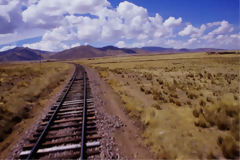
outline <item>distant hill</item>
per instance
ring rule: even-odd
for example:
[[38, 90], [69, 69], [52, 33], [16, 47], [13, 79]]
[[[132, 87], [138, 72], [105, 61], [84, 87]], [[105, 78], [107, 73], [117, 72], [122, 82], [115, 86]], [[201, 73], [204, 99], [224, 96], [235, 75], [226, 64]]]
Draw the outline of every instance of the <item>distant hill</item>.
[[44, 58], [44, 54], [48, 54], [50, 52], [45, 51], [37, 50], [32, 49], [23, 47], [17, 47], [6, 51], [0, 52], [0, 62], [15, 61], [24, 61], [37, 60], [41, 60], [39, 59]]
[[85, 46], [80, 46], [65, 50], [61, 52], [57, 53], [54, 55], [50, 56], [51, 59], [72, 59], [87, 58], [100, 57], [109, 56], [124, 55], [128, 54], [137, 53], [133, 50], [129, 49], [122, 49], [112, 46], [108, 46], [101, 48], [96, 48], [89, 45]]
[[97, 49], [104, 51], [121, 51], [125, 53], [132, 54], [136, 53], [137, 52], [132, 49], [123, 48], [119, 48], [114, 46], [104, 46], [106, 47], [99, 48]]
[[176, 50], [177, 49], [170, 48], [156, 47], [153, 46], [149, 47], [145, 47], [139, 48], [145, 51], [152, 52], [175, 52]]
[[220, 51], [224, 49], [208, 48], [203, 48], [191, 49], [183, 48], [179, 49], [169, 48], [157, 47], [153, 46], [149, 46], [147, 47], [137, 48], [143, 50], [147, 52], [151, 52], [166, 53], [176, 53], [191, 52], [207, 52]]
[[96, 48], [89, 45], [85, 46], [80, 46], [69, 49], [59, 52], [56, 53], [39, 50], [21, 47], [17, 47], [6, 51], [0, 52], [0, 62], [15, 61], [27, 61], [31, 60], [50, 59], [56, 59], [63, 60], [70, 59], [91, 58], [95, 57], [114, 56], [128, 55], [135, 54], [150, 54], [161, 53], [165, 54], [191, 52], [211, 52], [224, 51], [220, 49], [209, 48], [205, 48], [189, 49], [185, 48], [179, 49], [150, 46], [139, 48], [120, 48], [113, 46], [107, 46], [100, 48]]

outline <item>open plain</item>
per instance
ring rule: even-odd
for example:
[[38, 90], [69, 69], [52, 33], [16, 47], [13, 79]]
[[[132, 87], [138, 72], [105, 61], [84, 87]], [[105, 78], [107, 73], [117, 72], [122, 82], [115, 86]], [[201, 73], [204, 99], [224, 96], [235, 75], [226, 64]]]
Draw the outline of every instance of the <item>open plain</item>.
[[188, 53], [186, 54], [162, 55], [136, 56], [99, 58], [76, 61], [97, 70], [101, 78], [111, 86], [120, 99], [120, 105], [130, 119], [134, 121], [139, 131], [143, 141], [142, 145], [150, 149], [151, 153], [157, 158], [178, 159], [233, 158], [239, 157], [239, 121], [240, 117], [239, 92], [240, 74], [239, 76], [240, 60], [240, 56], [236, 54], [221, 55], [217, 54], [210, 55], [206, 53]]
[[[185, 159], [226, 159], [239, 158], [239, 121], [240, 117], [239, 90], [240, 77], [239, 73], [240, 63], [240, 54], [210, 54], [202, 52], [200, 53], [166, 54], [138, 55], [115, 57], [92, 58], [76, 60], [68, 62], [84, 65], [88, 76], [96, 111], [97, 127], [101, 136], [101, 157], [109, 158], [144, 159], [148, 158]], [[73, 64], [59, 62], [29, 63], [4, 63], [0, 65], [1, 83], [0, 103], [1, 119], [1, 136], [2, 140], [0, 147], [2, 153], [0, 158], [16, 158], [29, 135], [36, 129], [37, 125], [49, 109], [49, 105], [56, 101], [56, 95], [73, 73]]]

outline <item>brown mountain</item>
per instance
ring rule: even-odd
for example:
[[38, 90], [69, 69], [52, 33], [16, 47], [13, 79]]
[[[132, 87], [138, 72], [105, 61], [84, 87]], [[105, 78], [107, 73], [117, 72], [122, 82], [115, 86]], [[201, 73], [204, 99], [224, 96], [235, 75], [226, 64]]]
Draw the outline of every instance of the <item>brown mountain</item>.
[[112, 56], [118, 56], [134, 54], [156, 54], [154, 53], [161, 54], [179, 53], [188, 52], [204, 52], [217, 51], [221, 51], [220, 49], [208, 48], [187, 49], [183, 48], [182, 49], [166, 48], [150, 46], [151, 47], [133, 48], [120, 48], [112, 46], [107, 46], [100, 48], [96, 48], [88, 45], [86, 46], [80, 46], [65, 50], [57, 53], [53, 53], [45, 51], [38, 50], [27, 48], [22, 47], [18, 47], [6, 51], [0, 52], [0, 62], [15, 61], [27, 61], [31, 60], [50, 59], [68, 60], [72, 59], [89, 58], [97, 57]]
[[177, 53], [192, 52], [204, 52], [217, 51], [221, 51], [224, 49], [208, 48], [198, 48], [194, 49], [182, 48], [181, 49], [169, 48], [158, 47], [152, 46], [145, 46], [147, 47], [138, 48], [134, 48], [135, 51], [143, 51], [153, 53]]
[[17, 47], [6, 51], [0, 52], [0, 62], [17, 61], [23, 61], [38, 60], [43, 59], [46, 54], [50, 52], [48, 52], [39, 50], [30, 49], [30, 48], [21, 47]]
[[89, 58], [98, 57], [109, 56], [113, 56], [124, 55], [128, 54], [137, 53], [133, 50], [129, 49], [123, 49], [112, 46], [108, 46], [101, 48], [95, 48], [89, 45], [85, 46], [80, 46], [65, 50], [61, 52], [55, 54], [49, 57], [51, 59], [72, 59]]

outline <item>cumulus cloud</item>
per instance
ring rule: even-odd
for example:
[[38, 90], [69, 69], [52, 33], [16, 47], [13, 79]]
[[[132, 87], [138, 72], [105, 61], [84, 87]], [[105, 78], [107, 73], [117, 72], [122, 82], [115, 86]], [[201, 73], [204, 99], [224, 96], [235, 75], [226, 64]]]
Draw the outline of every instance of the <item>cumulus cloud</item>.
[[71, 49], [72, 48], [80, 46], [80, 43], [75, 43], [71, 45]]
[[94, 14], [101, 8], [109, 6], [110, 4], [108, 1], [104, 0], [70, 0], [72, 1], [66, 0], [41, 0], [37, 3], [35, 3], [31, 5], [24, 11], [23, 12], [23, 21], [30, 24], [38, 26], [38, 27], [51, 28], [55, 27], [61, 24], [61, 20], [64, 19], [65, 14], [83, 14], [90, 13]]
[[17, 0], [14, 0], [10, 1], [1, 1], [0, 4], [0, 34], [12, 33], [20, 24], [21, 26], [22, 20], [20, 5], [20, 2]]
[[[63, 16], [61, 21], [57, 21], [57, 23], [61, 23], [61, 25], [57, 24], [54, 21], [51, 23], [57, 26], [50, 29], [43, 35], [41, 42], [35, 44], [31, 44], [32, 47], [45, 48], [48, 46], [44, 41], [61, 41], [58, 44], [64, 43], [64, 41], [80, 41], [83, 43], [88, 42], [99, 42], [103, 41], [105, 42], [114, 43], [117, 45], [127, 47], [127, 44], [124, 42], [125, 46], [122, 42], [125, 40], [147, 41], [145, 43], [149, 43], [149, 39], [155, 39], [157, 42], [159, 38], [172, 36], [175, 27], [182, 23], [182, 18], [169, 17], [163, 24], [163, 19], [158, 13], [153, 17], [148, 15], [147, 9], [126, 1], [119, 3], [116, 9], [108, 8], [108, 3], [99, 6], [98, 11], [90, 10], [81, 11], [81, 13], [91, 13], [94, 17], [83, 15], [78, 15], [72, 14]], [[134, 46], [145, 45], [144, 42], [134, 43], [130, 46]], [[23, 13], [23, 18], [25, 15], [28, 11], [28, 9]], [[40, 2], [33, 7], [41, 6]], [[55, 12], [54, 14], [49, 14], [51, 18], [51, 15], [55, 16]], [[45, 23], [41, 23], [40, 26], [45, 25]], [[55, 48], [57, 47], [50, 47], [51, 50]], [[48, 27], [52, 27], [47, 22]], [[60, 11], [56, 11], [62, 13], [66, 12]], [[34, 13], [30, 15], [34, 17]], [[68, 9], [63, 9], [66, 11]], [[59, 51], [62, 47], [58, 49]]]
[[[16, 0], [9, 1], [5, 0], [0, 0], [0, 44], [11, 42], [16, 39], [16, 40], [38, 36], [42, 36], [41, 42], [23, 45], [33, 48], [53, 51], [57, 51], [69, 48], [79, 44], [105, 43], [114, 44], [119, 47], [139, 47], [152, 45], [167, 47], [203, 47], [224, 45], [226, 47], [236, 45], [234, 40], [239, 39], [238, 35], [233, 34], [234, 28], [232, 24], [225, 20], [216, 22], [211, 22], [197, 26], [190, 23], [184, 23], [183, 17], [174, 17], [170, 15], [166, 20], [157, 13], [153, 16], [150, 16], [147, 9], [143, 7], [127, 1], [122, 2], [114, 9], [107, 0], [46, 0], [24, 0], [20, 1]], [[223, 40], [224, 37], [228, 40]]]
[[15, 48], [17, 46], [15, 45], [8, 45], [6, 46], [2, 46], [4, 47], [0, 48], [0, 52], [4, 51]]
[[167, 27], [173, 27], [181, 24], [182, 20], [182, 18], [181, 17], [177, 19], [174, 18], [176, 17], [169, 17], [168, 19], [164, 21], [163, 25]]
[[[232, 25], [227, 21], [224, 20], [220, 22], [216, 22], [208, 23], [207, 26], [210, 27], [214, 27], [212, 26], [218, 27], [214, 29], [207, 34], [202, 37], [202, 39], [207, 40], [209, 42], [216, 41], [214, 40], [218, 37], [217, 36], [224, 34], [224, 35], [228, 34], [232, 34], [230, 33], [233, 32], [234, 29]], [[229, 36], [226, 38], [230, 38]]]
[[206, 25], [202, 24], [200, 28], [197, 28], [193, 26], [190, 24], [186, 26], [183, 30], [179, 32], [179, 35], [182, 36], [191, 35], [191, 37], [198, 37], [202, 35], [206, 29]]
[[49, 51], [54, 51], [52, 52], [57, 51], [71, 48], [69, 46], [65, 44], [60, 41], [41, 41], [36, 43], [30, 44], [24, 44], [23, 47], [28, 47], [34, 49], [44, 50]]
[[120, 48], [123, 48], [127, 46], [125, 42], [123, 41], [119, 41], [114, 45]]
[[230, 23], [224, 20], [221, 22], [220, 21], [220, 26], [211, 32], [209, 33], [211, 34], [215, 34], [213, 35], [218, 34], [228, 33], [233, 31], [233, 28], [231, 24], [228, 24]]

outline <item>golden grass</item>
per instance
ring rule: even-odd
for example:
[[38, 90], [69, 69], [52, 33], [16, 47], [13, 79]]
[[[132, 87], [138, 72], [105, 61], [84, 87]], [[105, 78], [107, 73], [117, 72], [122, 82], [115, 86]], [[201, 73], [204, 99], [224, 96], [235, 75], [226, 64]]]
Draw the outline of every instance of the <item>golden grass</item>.
[[42, 63], [41, 66], [36, 63], [8, 64], [1, 64], [0, 67], [0, 129], [0, 140], [3, 140], [7, 135], [11, 133], [13, 126], [24, 118], [28, 118], [31, 108], [51, 93], [51, 91], [55, 88], [62, 82], [66, 79], [70, 72], [71, 68], [71, 64], [61, 63], [57, 63]]
[[209, 55], [205, 53], [189, 53], [187, 54], [165, 55], [137, 56], [110, 58], [97, 58], [93, 60], [82, 60], [77, 62], [83, 63], [98, 70], [102, 78], [104, 78], [121, 98], [125, 108], [128, 112], [130, 116], [142, 122], [144, 126], [143, 137], [147, 146], [149, 146], [152, 152], [160, 158], [176, 158], [180, 159], [205, 158], [234, 158], [239, 157], [239, 123], [240, 115], [239, 94], [240, 74], [239, 76], [240, 59], [240, 55]]

